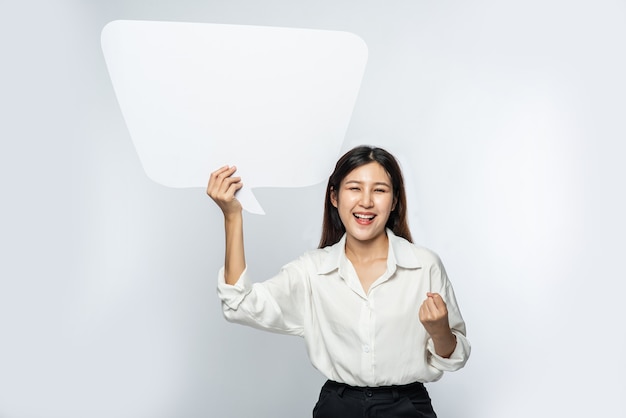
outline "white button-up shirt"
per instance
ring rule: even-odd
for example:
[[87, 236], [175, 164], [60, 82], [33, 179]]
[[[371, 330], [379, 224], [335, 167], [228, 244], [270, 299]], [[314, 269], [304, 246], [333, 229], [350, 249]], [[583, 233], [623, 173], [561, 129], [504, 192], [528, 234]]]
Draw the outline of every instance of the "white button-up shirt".
[[[264, 282], [251, 284], [246, 269], [235, 285], [226, 285], [222, 267], [218, 280], [218, 294], [222, 302], [224, 316], [227, 320], [274, 332], [304, 337], [309, 357], [313, 365], [329, 379], [355, 386], [386, 386], [439, 380], [444, 371], [456, 371], [465, 365], [470, 353], [470, 345], [466, 337], [465, 325], [458, 307], [453, 290], [439, 257], [429, 250], [412, 244], [388, 230], [389, 244], [386, 272], [371, 285], [369, 292], [365, 293], [353, 266], [345, 254], [345, 236], [335, 245], [311, 251], [283, 267], [276, 276]], [[447, 305], [450, 327], [457, 340], [456, 348], [449, 358], [442, 358], [435, 353], [433, 342], [419, 320], [419, 309], [428, 292], [439, 293]]]

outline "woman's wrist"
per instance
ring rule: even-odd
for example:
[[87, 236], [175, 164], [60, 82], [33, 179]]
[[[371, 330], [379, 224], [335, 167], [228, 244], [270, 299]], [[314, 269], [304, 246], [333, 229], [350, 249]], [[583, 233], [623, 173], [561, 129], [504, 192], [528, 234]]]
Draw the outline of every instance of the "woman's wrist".
[[456, 340], [456, 336], [449, 329], [448, 332], [440, 335], [431, 335], [434, 345], [436, 354], [444, 358], [449, 358], [455, 350], [457, 341]]
[[223, 212], [224, 218], [225, 223], [239, 223], [241, 222], [243, 217], [241, 208], [238, 210], [226, 212]]

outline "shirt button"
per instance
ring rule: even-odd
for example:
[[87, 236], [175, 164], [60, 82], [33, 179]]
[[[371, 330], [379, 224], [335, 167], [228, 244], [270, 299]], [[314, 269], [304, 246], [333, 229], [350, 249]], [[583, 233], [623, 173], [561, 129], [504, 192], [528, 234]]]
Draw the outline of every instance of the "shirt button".
[[363, 346], [363, 350], [365, 353], [369, 353], [370, 349], [369, 350], [369, 346]]

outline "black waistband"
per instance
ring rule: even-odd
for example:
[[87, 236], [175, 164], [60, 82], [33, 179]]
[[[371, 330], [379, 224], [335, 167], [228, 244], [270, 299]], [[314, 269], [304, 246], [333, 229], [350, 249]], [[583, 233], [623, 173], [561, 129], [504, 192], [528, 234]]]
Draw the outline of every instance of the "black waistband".
[[336, 390], [339, 395], [342, 396], [346, 394], [354, 396], [359, 396], [383, 398], [398, 398], [398, 396], [406, 396], [420, 392], [425, 391], [424, 385], [420, 382], [410, 383], [412, 384], [372, 387], [351, 386], [346, 384], [328, 380], [323, 387], [332, 390]]

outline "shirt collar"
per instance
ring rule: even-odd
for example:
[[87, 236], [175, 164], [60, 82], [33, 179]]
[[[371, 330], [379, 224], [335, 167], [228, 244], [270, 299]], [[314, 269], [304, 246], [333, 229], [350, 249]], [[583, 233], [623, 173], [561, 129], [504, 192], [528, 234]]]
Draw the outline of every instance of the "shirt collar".
[[[410, 269], [421, 268], [422, 265], [413, 248], [412, 244], [403, 238], [397, 236], [389, 229], [385, 229], [389, 240], [389, 245], [388, 262], [389, 266], [394, 264], [399, 267]], [[346, 236], [345, 232], [341, 239], [335, 244], [327, 248], [328, 253], [318, 269], [318, 274], [326, 274], [338, 269], [341, 271], [347, 259], [345, 255], [345, 246]]]

